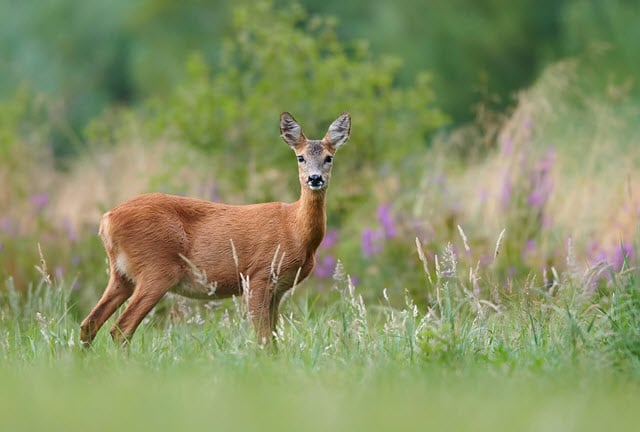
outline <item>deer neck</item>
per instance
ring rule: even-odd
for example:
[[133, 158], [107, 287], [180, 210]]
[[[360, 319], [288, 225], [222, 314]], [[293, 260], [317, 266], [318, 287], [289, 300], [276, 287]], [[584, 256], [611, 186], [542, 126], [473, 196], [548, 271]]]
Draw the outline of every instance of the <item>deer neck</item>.
[[325, 194], [327, 190], [313, 191], [303, 186], [301, 192], [301, 196], [297, 203], [297, 208], [295, 213], [297, 232], [299, 233], [301, 241], [310, 252], [314, 253], [320, 244], [324, 236], [326, 227]]

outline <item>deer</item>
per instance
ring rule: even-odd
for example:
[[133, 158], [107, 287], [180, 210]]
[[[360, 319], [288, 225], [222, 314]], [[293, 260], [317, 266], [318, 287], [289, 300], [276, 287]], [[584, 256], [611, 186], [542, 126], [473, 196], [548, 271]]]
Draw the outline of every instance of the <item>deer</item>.
[[293, 203], [273, 202], [243, 205], [233, 205], [162, 193], [143, 194], [122, 203], [101, 216], [99, 231], [109, 262], [109, 281], [99, 301], [80, 325], [80, 339], [83, 346], [89, 347], [106, 320], [128, 300], [128, 303], [111, 328], [110, 335], [115, 343], [126, 346], [142, 321], [169, 291], [190, 298], [211, 300], [245, 295], [248, 312], [260, 344], [269, 343], [274, 336], [280, 302], [285, 293], [308, 277], [314, 268], [315, 254], [326, 232], [325, 199], [336, 151], [350, 138], [351, 117], [344, 111], [330, 125], [322, 140], [308, 140], [301, 127], [290, 113], [284, 111], [280, 117], [280, 136], [293, 150], [297, 159], [299, 181], [301, 190], [299, 199]]

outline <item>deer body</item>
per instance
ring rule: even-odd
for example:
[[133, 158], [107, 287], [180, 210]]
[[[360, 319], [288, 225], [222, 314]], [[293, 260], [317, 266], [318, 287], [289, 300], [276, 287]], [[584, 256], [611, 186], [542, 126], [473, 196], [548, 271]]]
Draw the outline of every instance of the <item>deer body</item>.
[[275, 202], [249, 205], [230, 205], [158, 193], [141, 195], [123, 203], [103, 215], [99, 231], [110, 262], [110, 281], [101, 299], [81, 325], [81, 341], [88, 346], [104, 322], [129, 298], [129, 303], [112, 328], [111, 334], [114, 339], [123, 343], [129, 340], [142, 320], [167, 292], [171, 291], [191, 298], [214, 299], [243, 294], [249, 296], [248, 305], [258, 337], [263, 341], [269, 339], [274, 329], [280, 300], [286, 291], [309, 275], [313, 269], [316, 251], [324, 236], [326, 223], [325, 198], [334, 152], [349, 138], [350, 118], [346, 112], [335, 120], [322, 140], [307, 140], [300, 127], [288, 113], [282, 113], [280, 126], [283, 139], [293, 148], [298, 159], [301, 192], [300, 199], [292, 204]]

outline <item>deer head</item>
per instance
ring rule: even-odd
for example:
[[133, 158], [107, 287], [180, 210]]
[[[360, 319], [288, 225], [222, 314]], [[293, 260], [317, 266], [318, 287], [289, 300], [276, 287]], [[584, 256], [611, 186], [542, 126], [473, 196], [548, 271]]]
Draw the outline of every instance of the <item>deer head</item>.
[[344, 112], [330, 125], [326, 134], [321, 140], [311, 140], [307, 139], [298, 123], [287, 111], [281, 114], [280, 129], [282, 138], [294, 151], [298, 160], [299, 178], [302, 188], [307, 187], [313, 191], [324, 191], [328, 185], [330, 178], [333, 158], [338, 148], [344, 144], [349, 138], [351, 120], [349, 113]]

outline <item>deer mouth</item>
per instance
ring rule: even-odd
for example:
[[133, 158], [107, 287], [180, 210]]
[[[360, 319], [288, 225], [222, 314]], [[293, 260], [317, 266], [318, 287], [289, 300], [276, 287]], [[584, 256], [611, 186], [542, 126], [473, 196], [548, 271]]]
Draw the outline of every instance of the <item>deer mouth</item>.
[[313, 184], [309, 182], [308, 181], [308, 186], [311, 190], [316, 191], [320, 190], [324, 188], [324, 182], [323, 182], [319, 184]]
[[324, 180], [321, 176], [317, 175], [313, 175], [308, 178], [307, 183], [308, 187], [312, 190], [316, 191], [324, 188], [325, 184]]

